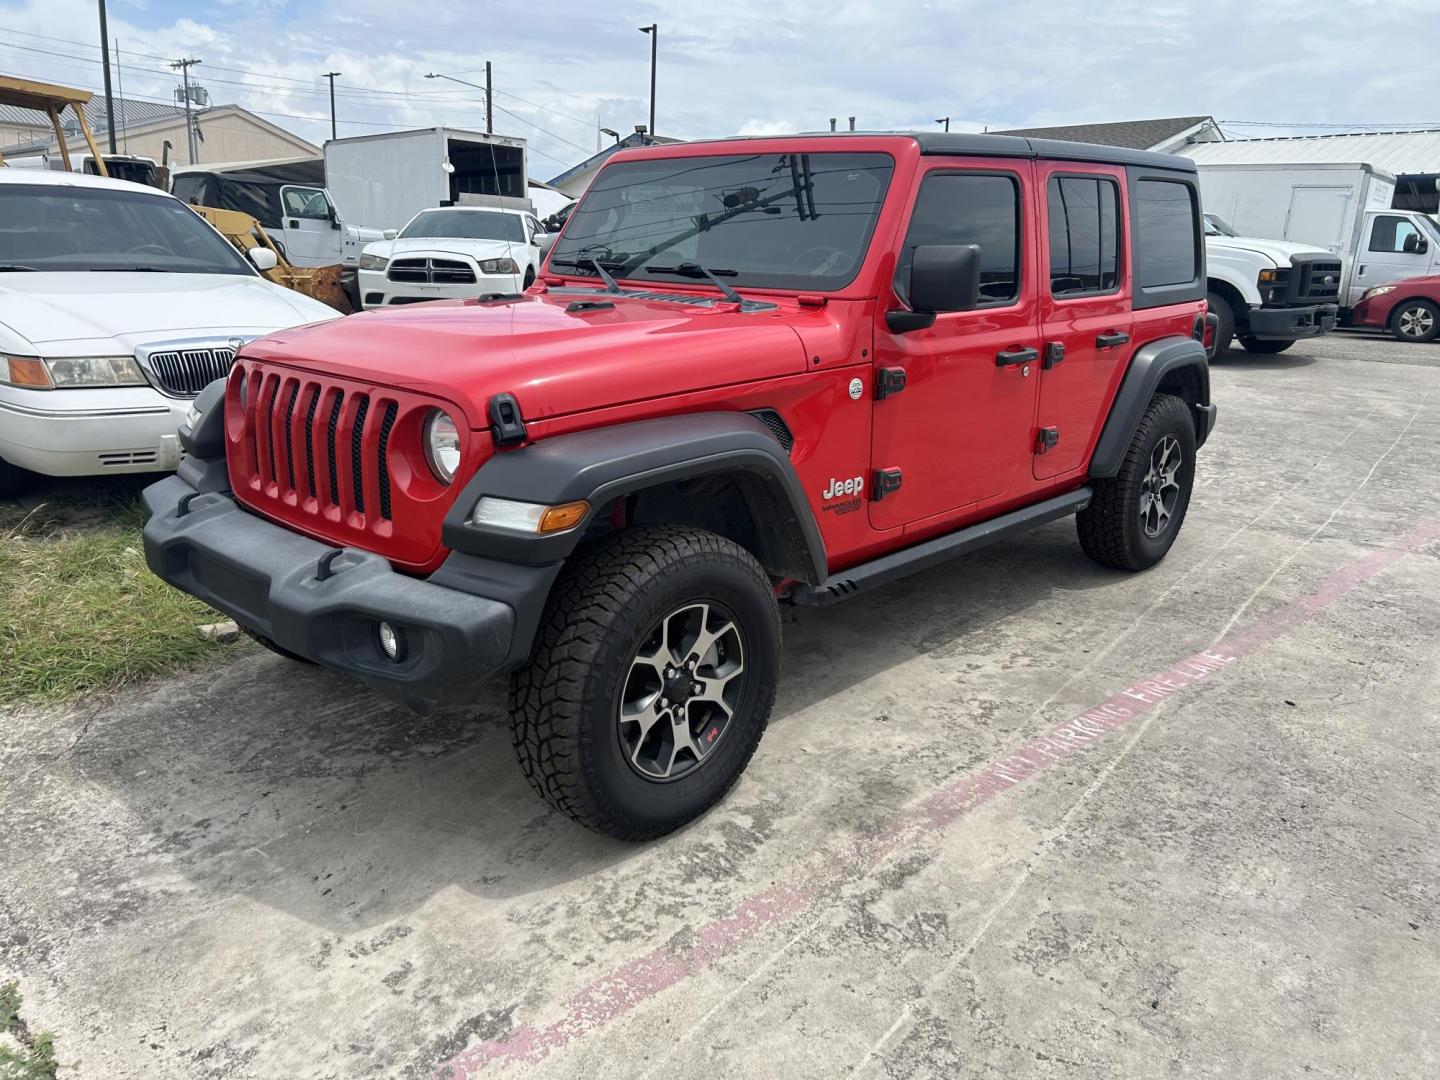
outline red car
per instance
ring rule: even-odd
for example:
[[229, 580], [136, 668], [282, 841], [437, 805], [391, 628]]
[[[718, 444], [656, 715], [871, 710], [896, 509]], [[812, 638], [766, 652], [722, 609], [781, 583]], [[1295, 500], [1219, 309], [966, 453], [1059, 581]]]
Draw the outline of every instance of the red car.
[[244, 347], [230, 375], [201, 394], [179, 437], [189, 453], [177, 475], [147, 489], [146, 558], [156, 574], [228, 614], [275, 651], [354, 674], [377, 690], [418, 706], [491, 700], [490, 675], [510, 674], [514, 746], [527, 779], [556, 808], [598, 831], [638, 840], [674, 830], [721, 798], [755, 752], [777, 691], [781, 605], [824, 606], [1061, 517], [1076, 516], [1081, 548], [1101, 565], [1134, 571], [1154, 566], [1174, 543], [1190, 501], [1197, 453], [1215, 423], [1204, 341], [1212, 341], [1195, 162], [1164, 155], [1006, 135], [924, 134], [804, 136], [655, 146], [616, 154], [589, 186], [527, 294], [385, 309], [271, 336]]
[[1368, 289], [1352, 310], [1352, 325], [1387, 329], [1398, 339], [1405, 342], [1430, 342], [1440, 334], [1440, 276], [1426, 276], [1406, 279]]

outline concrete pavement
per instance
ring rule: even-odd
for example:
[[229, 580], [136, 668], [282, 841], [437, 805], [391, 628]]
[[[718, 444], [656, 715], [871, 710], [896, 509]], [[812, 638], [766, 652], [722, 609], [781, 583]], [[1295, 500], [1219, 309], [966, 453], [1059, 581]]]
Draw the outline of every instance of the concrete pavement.
[[512, 761], [501, 686], [467, 710], [417, 719], [340, 678], [254, 651], [225, 669], [68, 712], [9, 709], [0, 725], [0, 978], [19, 976], [32, 1029], [53, 1029], [68, 1075], [88, 1077], [833, 1077], [1435, 1076], [1440, 1070], [1440, 850], [1437, 843], [1440, 712], [1440, 349], [1339, 334], [1274, 358], [1234, 353], [1212, 372], [1221, 425], [1202, 455], [1191, 513], [1172, 555], [1150, 573], [1129, 577], [1088, 563], [1068, 522], [787, 625], [780, 701], [755, 761], [725, 804], [673, 838], [637, 848], [583, 832], [536, 801]]

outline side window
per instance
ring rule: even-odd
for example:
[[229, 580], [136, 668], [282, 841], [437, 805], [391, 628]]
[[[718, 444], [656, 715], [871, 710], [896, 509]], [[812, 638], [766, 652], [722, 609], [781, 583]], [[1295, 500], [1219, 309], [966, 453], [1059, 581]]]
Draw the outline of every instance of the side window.
[[904, 298], [915, 247], [928, 244], [974, 244], [980, 248], [980, 292], [983, 306], [1013, 301], [1019, 294], [1020, 199], [1018, 181], [1010, 175], [952, 173], [936, 172], [923, 179], [897, 268], [896, 293]]
[[313, 188], [287, 187], [283, 193], [284, 212], [288, 216], [301, 218], [329, 220], [329, 206], [323, 190]]
[[1194, 201], [1194, 190], [1190, 185], [1173, 181], [1143, 179], [1134, 185], [1132, 192], [1136, 222], [1136, 274], [1141, 289], [1185, 284], [1195, 281], [1199, 275], [1199, 253], [1195, 232], [1196, 209]]
[[1403, 217], [1388, 215], [1380, 215], [1374, 219], [1368, 251], [1380, 253], [1401, 253], [1418, 251], [1420, 234], [1411, 222]]
[[1118, 288], [1119, 232], [1119, 187], [1114, 181], [1095, 177], [1052, 175], [1047, 186], [1050, 288], [1053, 296], [1060, 297], [1111, 292]]

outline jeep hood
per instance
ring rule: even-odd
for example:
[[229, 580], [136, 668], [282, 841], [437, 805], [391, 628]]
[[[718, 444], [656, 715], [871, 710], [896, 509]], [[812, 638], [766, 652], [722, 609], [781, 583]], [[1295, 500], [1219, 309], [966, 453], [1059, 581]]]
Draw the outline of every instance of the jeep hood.
[[1277, 268], [1290, 266], [1292, 255], [1331, 255], [1329, 251], [1312, 245], [1294, 244], [1283, 241], [1251, 237], [1206, 236], [1207, 248], [1224, 251], [1250, 252], [1272, 260]]
[[[683, 293], [666, 293], [667, 299], [639, 299], [568, 290], [564, 292], [533, 293], [509, 302], [443, 301], [358, 314], [324, 325], [282, 332], [248, 345], [242, 355], [380, 386], [399, 388], [447, 400], [463, 409], [472, 428], [486, 427], [489, 398], [505, 391], [515, 396], [527, 421], [803, 372], [808, 359], [799, 334], [787, 321], [798, 313], [793, 305], [744, 313], [712, 296], [697, 296], [688, 304]], [[572, 309], [577, 303], [609, 305]]]

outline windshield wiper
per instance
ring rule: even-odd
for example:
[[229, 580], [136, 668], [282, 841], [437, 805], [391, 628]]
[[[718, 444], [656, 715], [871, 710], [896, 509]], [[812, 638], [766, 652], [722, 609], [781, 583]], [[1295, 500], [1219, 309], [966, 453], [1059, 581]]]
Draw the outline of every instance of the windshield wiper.
[[552, 259], [550, 264], [555, 265], [570, 266], [578, 268], [593, 267], [604, 283], [608, 293], [618, 293], [622, 291], [614, 278], [606, 269], [605, 262], [618, 267], [623, 267], [626, 263], [616, 260], [609, 260], [603, 261], [597, 258], [589, 257], [571, 259]]
[[720, 279], [720, 275], [729, 276], [738, 276], [738, 271], [727, 268], [711, 269], [694, 262], [686, 262], [673, 266], [648, 265], [642, 268], [648, 273], [666, 273], [695, 278], [705, 277], [717, 287], [730, 303], [743, 304], [743, 297], [729, 285]]
[[32, 266], [14, 263], [0, 264], [0, 272], [38, 272], [38, 269]]
[[171, 272], [169, 269], [161, 267], [145, 265], [139, 265], [135, 266], [109, 267], [94, 267], [90, 268], [91, 272], [135, 272], [158, 273], [167, 273]]

